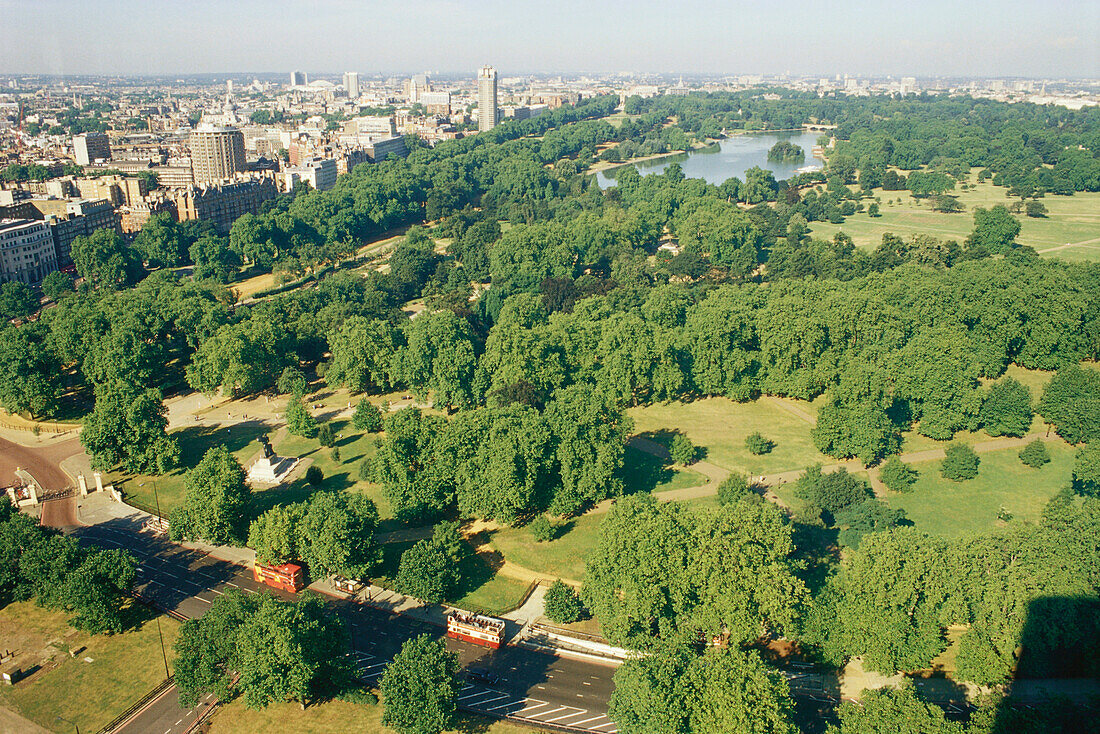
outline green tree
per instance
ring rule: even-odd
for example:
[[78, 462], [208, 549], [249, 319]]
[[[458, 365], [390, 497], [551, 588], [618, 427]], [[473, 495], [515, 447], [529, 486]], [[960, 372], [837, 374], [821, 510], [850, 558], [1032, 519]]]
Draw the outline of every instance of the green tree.
[[381, 412], [379, 408], [364, 398], [357, 405], [352, 418], [353, 425], [356, 429], [371, 432], [376, 432], [381, 430], [383, 422]]
[[838, 710], [839, 723], [828, 727], [827, 734], [964, 734], [968, 729], [961, 724], [947, 719], [941, 707], [922, 701], [917, 695], [912, 683], [906, 682], [897, 689], [891, 688], [864, 691], [858, 702], [844, 700]]
[[59, 271], [48, 273], [43, 280], [41, 285], [44, 295], [51, 300], [56, 301], [68, 294], [74, 291], [72, 275]]
[[917, 471], [903, 462], [898, 457], [892, 456], [882, 466], [880, 470], [880, 478], [889, 490], [895, 492], [910, 492], [919, 475]]
[[352, 316], [346, 320], [340, 328], [329, 336], [332, 358], [327, 367], [325, 378], [331, 385], [343, 385], [355, 392], [386, 389], [394, 383], [393, 367], [398, 349], [398, 333], [389, 322], [380, 320], [368, 320], [360, 316]]
[[459, 669], [457, 655], [446, 650], [442, 641], [425, 634], [403, 642], [401, 650], [387, 667], [379, 683], [385, 707], [382, 723], [401, 734], [439, 734], [453, 725], [457, 694], [462, 685], [458, 675]]
[[207, 450], [200, 462], [185, 477], [186, 492], [182, 505], [171, 514], [170, 530], [173, 540], [198, 539], [215, 545], [239, 544], [245, 541], [250, 510], [251, 490], [247, 483], [244, 469], [225, 446], [216, 446]]
[[1004, 205], [997, 205], [988, 210], [980, 207], [974, 209], [974, 229], [966, 241], [967, 249], [992, 254], [1003, 253], [1017, 246], [1015, 240], [1020, 231], [1021, 226], [1019, 220], [1012, 216]]
[[280, 393], [291, 394], [299, 398], [305, 395], [308, 390], [308, 381], [304, 374], [298, 369], [294, 367], [287, 367], [281, 374], [276, 383], [276, 388]]
[[235, 589], [217, 597], [203, 617], [184, 623], [176, 644], [176, 678], [182, 704], [193, 706], [204, 693], [211, 692], [225, 699], [240, 691], [248, 708], [263, 708], [273, 702], [296, 701], [304, 708], [309, 700], [338, 691], [349, 684], [352, 676], [347, 656], [348, 636], [342, 622], [328, 611], [324, 602], [313, 594], [304, 594], [291, 603], [267, 594], [247, 596]]
[[673, 461], [679, 465], [687, 466], [695, 462], [697, 454], [697, 450], [688, 437], [680, 432], [673, 435], [670, 447], [670, 454]]
[[954, 442], [945, 449], [945, 457], [941, 465], [941, 474], [946, 478], [956, 482], [971, 479], [977, 476], [980, 459], [970, 446]]
[[109, 382], [96, 388], [95, 406], [92, 412], [86, 419], [80, 437], [81, 443], [91, 456], [94, 468], [110, 469], [121, 465], [125, 471], [136, 473], [163, 473], [174, 467], [180, 457], [178, 443], [166, 433], [167, 422], [166, 411], [158, 389], [139, 390], [122, 382]]
[[1059, 435], [1072, 444], [1100, 439], [1100, 372], [1083, 368], [1075, 363], [1059, 370], [1048, 383], [1038, 405], [1038, 411], [1048, 423], [1053, 424]]
[[554, 491], [551, 507], [556, 513], [573, 514], [587, 505], [622, 494], [622, 482], [618, 475], [622, 467], [626, 439], [633, 427], [632, 420], [609, 401], [578, 385], [556, 391], [543, 414], [551, 435], [554, 469], [561, 484]]
[[14, 413], [29, 412], [32, 416], [47, 415], [56, 410], [59, 387], [59, 377], [63, 370], [58, 357], [47, 341], [50, 335], [40, 324], [26, 324], [20, 327], [6, 327], [0, 323], [0, 402], [7, 411]]
[[870, 487], [866, 482], [851, 474], [843, 467], [834, 472], [823, 473], [820, 465], [814, 465], [806, 469], [796, 482], [795, 489], [796, 494], [812, 506], [831, 513], [835, 513], [870, 498], [872, 494]]
[[125, 244], [117, 232], [112, 229], [103, 228], [94, 231], [91, 235], [78, 237], [72, 242], [71, 255], [78, 273], [94, 285], [114, 288], [131, 285], [139, 279], [143, 271], [140, 258], [134, 250]]
[[1026, 216], [1033, 218], [1045, 218], [1048, 213], [1048, 209], [1041, 202], [1033, 200], [1026, 203]]
[[544, 598], [544, 613], [552, 622], [568, 624], [578, 621], [584, 617], [584, 607], [575, 590], [570, 586], [558, 579], [546, 592]]
[[182, 263], [188, 255], [185, 241], [173, 216], [168, 213], [158, 213], [151, 216], [133, 241], [133, 247], [151, 267], [174, 267]]
[[1019, 458], [1024, 464], [1037, 469], [1050, 462], [1051, 460], [1048, 449], [1042, 439], [1036, 438], [1025, 446], [1018, 454]]
[[452, 560], [440, 544], [429, 540], [421, 540], [402, 553], [397, 576], [394, 581], [397, 589], [429, 604], [437, 604], [452, 596], [461, 578]]
[[317, 422], [309, 412], [298, 395], [292, 395], [287, 404], [285, 415], [288, 431], [293, 434], [308, 438], [312, 437], [318, 430]]
[[596, 547], [587, 561], [582, 596], [586, 606], [600, 620], [603, 633], [612, 643], [643, 649], [650, 649], [663, 637], [669, 637], [688, 620], [690, 580], [686, 574], [696, 549], [691, 526], [681, 507], [673, 503], [659, 505], [651, 495], [628, 495], [617, 501], [601, 523]]
[[38, 308], [38, 300], [34, 295], [30, 287], [19, 281], [0, 282], [0, 319], [7, 320], [26, 317], [33, 313]]
[[476, 361], [472, 332], [468, 322], [449, 311], [425, 313], [409, 323], [405, 331], [407, 346], [399, 352], [395, 360], [399, 376], [423, 399], [431, 392], [436, 405], [449, 408], [468, 406], [473, 400], [472, 386]]
[[219, 283], [227, 283], [234, 279], [241, 267], [242, 261], [238, 253], [228, 247], [225, 239], [217, 236], [205, 235], [198, 239], [189, 246], [188, 254], [194, 265], [193, 275], [198, 280], [209, 279]]
[[980, 414], [980, 419], [987, 433], [993, 436], [1005, 435], [1019, 437], [1025, 435], [1030, 428], [1033, 416], [1031, 394], [1027, 387], [1012, 378], [1006, 378], [991, 385], [983, 401]]
[[724, 634], [731, 642], [748, 643], [770, 633], [779, 636], [791, 629], [809, 595], [804, 584], [795, 574], [796, 569], [790, 558], [793, 551], [790, 525], [779, 509], [771, 503], [740, 501], [721, 507], [716, 513], [699, 522], [695, 530], [695, 551], [685, 576], [693, 586], [694, 606], [692, 613], [695, 627], [713, 635]]
[[1074, 490], [1081, 494], [1094, 497], [1100, 497], [1100, 443], [1092, 442], [1077, 449], [1073, 469], [1073, 484]]
[[732, 647], [727, 649], [712, 648], [699, 655], [687, 644], [665, 645], [656, 655], [629, 659], [614, 674], [615, 689], [612, 695], [609, 713], [621, 731], [631, 734], [674, 734], [679, 731], [702, 734], [793, 734], [796, 730], [791, 721], [793, 710], [787, 680], [763, 662], [756, 653]]

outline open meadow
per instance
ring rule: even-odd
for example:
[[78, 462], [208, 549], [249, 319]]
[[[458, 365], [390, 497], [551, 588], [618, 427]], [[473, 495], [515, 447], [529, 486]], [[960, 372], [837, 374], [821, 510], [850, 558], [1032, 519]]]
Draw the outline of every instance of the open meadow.
[[[1006, 188], [987, 183], [975, 184], [976, 174], [972, 174], [969, 180], [974, 186], [968, 190], [956, 189], [947, 193], [958, 197], [966, 211], [950, 214], [932, 212], [930, 200], [918, 200], [907, 191], [886, 191], [875, 188], [874, 195], [880, 199], [881, 217], [870, 217], [866, 212], [850, 215], [842, 225], [813, 221], [810, 225], [814, 237], [830, 238], [839, 231], [847, 233], [858, 247], [871, 250], [878, 246], [884, 233], [907, 237], [920, 233], [930, 234], [942, 239], [953, 239], [961, 244], [973, 228], [973, 209], [978, 206], [988, 208], [998, 204], [1010, 205], [1019, 199], [1005, 197]], [[1039, 200], [1050, 210], [1046, 218], [1033, 218], [1020, 214], [1021, 230], [1017, 240], [1022, 245], [1030, 246], [1046, 257], [1056, 257], [1066, 260], [1100, 260], [1100, 193], [1081, 192], [1070, 196], [1047, 195]]]
[[[20, 661], [32, 661], [42, 668], [13, 687], [0, 686], [0, 705], [11, 710], [51, 731], [72, 731], [72, 727], [56, 718], [63, 716], [85, 731], [97, 731], [136, 702], [165, 678], [155, 613], [141, 606], [135, 607], [132, 617], [135, 629], [116, 635], [90, 635], [69, 626], [67, 614], [44, 609], [29, 601], [10, 603], [0, 609], [0, 638], [3, 648], [13, 650]], [[174, 659], [173, 646], [181, 623], [162, 615], [160, 619], [170, 670]], [[74, 657], [68, 653], [80, 650]]]

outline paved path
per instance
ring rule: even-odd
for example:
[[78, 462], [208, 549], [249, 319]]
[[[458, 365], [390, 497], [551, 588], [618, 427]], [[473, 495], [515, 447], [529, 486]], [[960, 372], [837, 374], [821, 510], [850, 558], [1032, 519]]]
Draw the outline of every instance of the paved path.
[[763, 398], [771, 404], [809, 424], [816, 427], [817, 422], [817, 418], [812, 414], [780, 397], [767, 395]]

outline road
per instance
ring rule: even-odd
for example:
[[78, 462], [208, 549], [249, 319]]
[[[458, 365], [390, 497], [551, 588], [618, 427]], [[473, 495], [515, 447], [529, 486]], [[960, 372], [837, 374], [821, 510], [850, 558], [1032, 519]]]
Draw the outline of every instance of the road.
[[[461, 665], [487, 668], [500, 677], [500, 685], [469, 684], [459, 693], [458, 704], [465, 709], [493, 716], [505, 716], [534, 724], [552, 724], [600, 734], [616, 734], [617, 728], [606, 716], [612, 688], [613, 667], [549, 655], [518, 647], [506, 647], [496, 651], [448, 639], [447, 647], [458, 654]], [[106, 547], [122, 547], [132, 552], [140, 563], [135, 588], [139, 595], [159, 608], [186, 619], [202, 616], [217, 596], [235, 588], [249, 594], [268, 592], [287, 599], [293, 596], [256, 583], [245, 568], [178, 546], [160, 535], [141, 531], [135, 523], [123, 519], [75, 529], [72, 533], [83, 541]], [[344, 600], [332, 599], [332, 606], [347, 622], [351, 635], [351, 649], [365, 680], [376, 680], [405, 640], [423, 633], [439, 636], [443, 630], [427, 623]], [[195, 710], [181, 708], [174, 685], [115, 731], [128, 733], [183, 734], [199, 719], [206, 702]]]

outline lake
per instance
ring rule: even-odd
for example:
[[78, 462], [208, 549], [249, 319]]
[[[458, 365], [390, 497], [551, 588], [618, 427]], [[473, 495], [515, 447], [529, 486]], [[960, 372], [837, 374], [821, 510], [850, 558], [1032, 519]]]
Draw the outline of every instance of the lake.
[[[679, 162], [686, 177], [705, 179], [709, 184], [719, 185], [733, 176], [743, 181], [747, 170], [755, 166], [772, 171], [776, 180], [788, 179], [794, 176], [797, 169], [812, 165], [820, 167], [822, 162], [812, 156], [812, 149], [821, 133], [755, 133], [734, 135], [706, 148], [633, 164], [642, 175], [662, 172], [671, 162]], [[804, 160], [791, 162], [767, 161], [767, 153], [777, 140], [788, 140], [802, 148], [806, 155]], [[603, 189], [614, 185], [614, 177], [626, 166], [596, 173], [597, 184]]]

